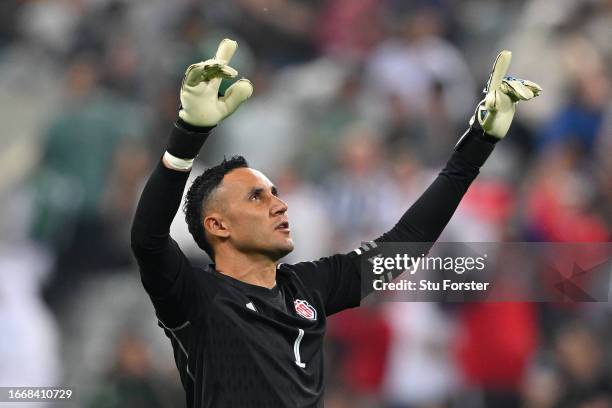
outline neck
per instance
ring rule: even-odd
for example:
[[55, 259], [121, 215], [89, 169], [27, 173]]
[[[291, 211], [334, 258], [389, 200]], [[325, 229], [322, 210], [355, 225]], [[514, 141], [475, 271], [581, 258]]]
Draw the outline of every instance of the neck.
[[215, 255], [215, 264], [217, 271], [233, 278], [249, 284], [270, 288], [274, 287], [276, 283], [276, 272], [277, 262], [261, 254], [247, 254], [232, 250], [232, 254], [222, 250]]

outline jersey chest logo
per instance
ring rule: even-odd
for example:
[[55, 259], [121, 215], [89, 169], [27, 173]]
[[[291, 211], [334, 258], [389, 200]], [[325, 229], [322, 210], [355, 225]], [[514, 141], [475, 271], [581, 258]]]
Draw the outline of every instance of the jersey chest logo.
[[294, 306], [296, 311], [298, 315], [309, 320], [317, 320], [317, 314], [316, 309], [305, 300], [296, 299], [294, 302]]

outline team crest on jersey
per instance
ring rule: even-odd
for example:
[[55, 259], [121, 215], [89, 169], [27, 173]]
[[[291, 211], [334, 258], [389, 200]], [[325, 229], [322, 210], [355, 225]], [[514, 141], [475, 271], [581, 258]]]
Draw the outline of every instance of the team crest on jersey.
[[316, 309], [312, 306], [305, 300], [296, 299], [294, 302], [294, 306], [296, 311], [298, 315], [304, 318], [311, 320], [317, 320], [317, 314]]

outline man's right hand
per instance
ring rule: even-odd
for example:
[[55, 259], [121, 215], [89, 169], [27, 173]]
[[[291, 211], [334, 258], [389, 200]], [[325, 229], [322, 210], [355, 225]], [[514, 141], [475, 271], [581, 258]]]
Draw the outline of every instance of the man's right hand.
[[189, 125], [200, 127], [212, 127], [231, 114], [237, 109], [239, 105], [251, 96], [253, 92], [253, 87], [250, 81], [244, 78], [239, 80], [227, 89], [223, 97], [219, 97], [218, 93], [222, 79], [234, 78], [239, 72], [227, 65], [237, 49], [237, 42], [229, 39], [225, 39], [220, 42], [215, 58], [190, 65], [185, 73], [180, 92], [181, 108], [178, 116]]

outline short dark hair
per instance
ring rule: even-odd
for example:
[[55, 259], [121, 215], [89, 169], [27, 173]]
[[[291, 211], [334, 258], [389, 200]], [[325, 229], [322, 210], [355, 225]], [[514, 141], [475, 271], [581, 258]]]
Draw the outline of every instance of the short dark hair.
[[245, 158], [237, 155], [230, 158], [229, 160], [225, 158], [220, 164], [207, 169], [199, 176], [195, 178], [187, 193], [183, 209], [187, 225], [190, 232], [198, 246], [202, 249], [214, 260], [214, 252], [212, 247], [206, 238], [203, 222], [204, 209], [211, 195], [214, 191], [221, 183], [225, 175], [231, 171], [238, 168], [247, 168], [248, 164]]

